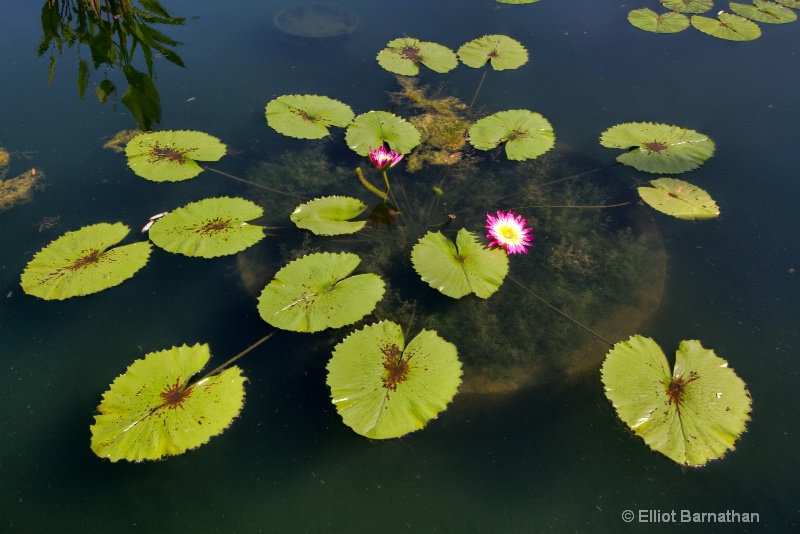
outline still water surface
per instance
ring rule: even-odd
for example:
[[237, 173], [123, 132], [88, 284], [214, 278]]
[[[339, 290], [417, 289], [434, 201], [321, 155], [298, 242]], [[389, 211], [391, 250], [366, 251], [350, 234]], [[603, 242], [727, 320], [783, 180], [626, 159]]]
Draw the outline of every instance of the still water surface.
[[[800, 85], [799, 23], [763, 27], [763, 38], [746, 44], [721, 41], [692, 30], [673, 36], [648, 35], [625, 21], [629, 6], [601, 0], [544, 1], [528, 6], [504, 6], [487, 0], [415, 2], [377, 10], [375, 2], [342, 0], [362, 18], [352, 37], [333, 46], [288, 41], [272, 24], [273, 14], [295, 2], [163, 2], [174, 15], [188, 17], [184, 25], [163, 31], [184, 44], [176, 49], [188, 68], [155, 60], [163, 117], [154, 128], [205, 130], [237, 150], [216, 167], [241, 176], [259, 162], [300, 146], [266, 127], [263, 106], [277, 95], [296, 93], [324, 94], [349, 103], [359, 112], [389, 107], [386, 92], [397, 90], [393, 77], [379, 67], [373, 57], [391, 39], [407, 35], [456, 47], [483, 34], [506, 34], [524, 43], [532, 58], [521, 70], [489, 74], [478, 103], [488, 112], [521, 108], [538, 111], [552, 122], [558, 139], [600, 165], [612, 164], [617, 152], [598, 146], [597, 138], [604, 129], [627, 120], [661, 122], [695, 129], [715, 139], [716, 155], [686, 178], [709, 191], [722, 209], [720, 219], [695, 223], [655, 215], [669, 259], [665, 289], [659, 310], [636, 331], [656, 339], [669, 355], [682, 339], [698, 339], [729, 361], [753, 393], [753, 414], [747, 430], [728, 457], [699, 469], [683, 469], [642, 444], [615, 416], [595, 372], [566, 384], [552, 384], [489, 400], [459, 398], [423, 431], [386, 443], [362, 439], [341, 423], [325, 388], [326, 351], [310, 351], [290, 335], [240, 362], [249, 379], [245, 409], [229, 430], [199, 449], [167, 460], [136, 465], [99, 460], [89, 449], [89, 427], [103, 391], [134, 360], [148, 352], [186, 343], [208, 342], [219, 361], [243, 349], [267, 331], [231, 257], [208, 262], [162, 253], [132, 280], [95, 296], [48, 303], [23, 294], [18, 277], [33, 254], [64, 232], [98, 222], [122, 221], [135, 229], [152, 214], [212, 195], [246, 195], [249, 189], [207, 174], [179, 184], [152, 184], [133, 175], [121, 156], [100, 147], [116, 132], [136, 125], [121, 103], [98, 104], [90, 89], [85, 100], [77, 99], [75, 49], [64, 50], [48, 87], [48, 59], [35, 57], [41, 29], [36, 3], [4, 3], [0, 20], [0, 145], [13, 153], [11, 176], [32, 167], [45, 170], [47, 186], [29, 202], [0, 214], [0, 529], [9, 532], [162, 532], [179, 529], [197, 532], [372, 532], [376, 531], [507, 532], [552, 530], [558, 532], [675, 532], [676, 525], [625, 524], [620, 513], [638, 509], [759, 512], [758, 525], [713, 531], [795, 532], [800, 522], [796, 482], [799, 467], [797, 410], [800, 237], [796, 205], [800, 198], [797, 89]], [[461, 66], [447, 76], [424, 72], [423, 80], [469, 100], [481, 72]], [[650, 178], [627, 168], [619, 174], [634, 183]], [[39, 231], [44, 217], [59, 217], [56, 227]]]

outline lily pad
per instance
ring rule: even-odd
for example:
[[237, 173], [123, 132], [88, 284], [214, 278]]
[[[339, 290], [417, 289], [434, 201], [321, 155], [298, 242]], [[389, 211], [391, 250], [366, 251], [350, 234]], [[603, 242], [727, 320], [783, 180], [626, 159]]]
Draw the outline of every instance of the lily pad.
[[480, 68], [489, 62], [494, 70], [515, 69], [525, 64], [528, 60], [528, 52], [520, 42], [504, 35], [487, 35], [464, 44], [458, 50], [458, 56], [465, 65], [474, 68]]
[[698, 30], [709, 35], [720, 38], [733, 41], [748, 41], [753, 40], [761, 36], [761, 30], [757, 24], [741, 16], [720, 12], [717, 19], [695, 15], [691, 19], [692, 26]]
[[682, 341], [678, 349], [674, 368], [671, 373], [666, 358], [660, 347], [651, 339], [636, 335], [625, 341], [616, 343], [607, 356], [602, 368], [602, 378], [606, 395], [615, 407], [620, 418], [652, 448], [680, 464], [698, 466], [724, 455], [733, 445], [745, 428], [751, 407], [751, 400], [744, 383], [728, 365], [726, 361], [716, 356], [713, 350], [705, 349], [698, 340]]
[[362, 201], [351, 197], [331, 196], [316, 199], [298, 206], [289, 218], [300, 228], [309, 230], [317, 235], [335, 235], [352, 234], [362, 229], [368, 221], [348, 221], [352, 218], [362, 213], [367, 207]]
[[739, 15], [758, 22], [773, 24], [782, 24], [797, 21], [797, 14], [789, 8], [774, 2], [762, 0], [753, 0], [753, 4], [746, 4], [731, 2], [729, 4], [730, 10]]
[[417, 273], [421, 276], [422, 280], [445, 295], [454, 298], [461, 298], [470, 293], [474, 293], [481, 298], [487, 298], [499, 289], [508, 271], [508, 260], [506, 252], [501, 249], [488, 249], [479, 243], [477, 235], [462, 228], [458, 233], [455, 244], [440, 232], [429, 232], [412, 248], [412, 263]]
[[721, 212], [715, 202], [705, 190], [684, 181], [666, 177], [650, 181], [653, 187], [638, 187], [639, 196], [649, 205], [660, 212], [685, 220], [706, 219], [717, 218]]
[[55, 240], [35, 255], [26, 267], [21, 277], [21, 285], [25, 293], [47, 300], [62, 300], [70, 297], [88, 295], [117, 285], [130, 278], [147, 263], [151, 250], [151, 245], [147, 242], [140, 242], [113, 248], [109, 248], [121, 241], [130, 231], [129, 227], [121, 223], [110, 224], [101, 223], [84, 227], [76, 231], [69, 232]]
[[235, 366], [191, 384], [190, 379], [202, 370], [210, 358], [209, 346], [205, 344], [197, 344], [190, 347], [185, 345], [147, 354], [144, 359], [136, 360], [123, 375], [116, 378], [104, 395], [91, 429], [92, 433], [91, 446], [96, 455], [115, 462], [121, 459], [135, 462], [158, 459], [170, 455], [177, 455], [206, 443], [210, 438], [223, 432], [240, 412], [243, 406], [245, 377], [241, 375], [241, 369]]
[[795, 9], [800, 9], [800, 0], [776, 0], [779, 4]]
[[246, 249], [261, 240], [264, 236], [263, 227], [244, 222], [263, 216], [263, 209], [252, 202], [241, 198], [220, 197], [201, 200], [186, 205], [169, 213], [155, 222], [149, 232], [150, 239], [158, 246], [168, 251], [188, 256], [209, 258], [234, 254]]
[[555, 142], [555, 138], [551, 123], [540, 114], [526, 110], [509, 110], [495, 113], [479, 120], [469, 128], [469, 135], [470, 143], [479, 150], [490, 150], [505, 142], [505, 149], [508, 159], [518, 161], [536, 158], [553, 148]]
[[258, 309], [261, 317], [272, 326], [286, 330], [301, 332], [314, 332], [330, 328], [336, 328], [354, 323], [372, 311], [384, 292], [384, 283], [378, 275], [372, 273], [349, 276], [362, 260], [357, 255], [350, 253], [314, 253], [296, 260], [283, 267], [261, 293], [258, 302]]
[[349, 106], [339, 101], [324, 96], [312, 95], [283, 95], [269, 102], [266, 107], [266, 118], [269, 126], [285, 136], [304, 139], [319, 139], [329, 135], [329, 126], [346, 127], [352, 120], [355, 115]]
[[366, 157], [371, 149], [376, 149], [386, 143], [388, 144], [390, 149], [401, 154], [407, 154], [420, 143], [420, 133], [411, 123], [389, 112], [377, 111], [371, 111], [356, 117], [348, 127], [346, 133], [346, 141], [349, 147], [359, 155]]
[[690, 23], [689, 18], [682, 14], [671, 11], [660, 15], [652, 10], [645, 8], [640, 8], [629, 12], [627, 18], [632, 25], [643, 30], [656, 33], [676, 33], [684, 30], [689, 27]]
[[631, 151], [616, 158], [618, 162], [628, 165], [645, 172], [656, 173], [681, 173], [697, 168], [713, 155], [715, 147], [714, 142], [707, 136], [692, 130], [670, 125], [647, 123], [624, 123], [612, 127], [601, 134], [600, 141], [602, 147], [632, 149]]
[[333, 355], [327, 366], [328, 372], [327, 383], [331, 390], [332, 400], [345, 424], [361, 435], [375, 439], [395, 438], [424, 427], [427, 422], [438, 415], [454, 397], [461, 382], [461, 364], [458, 359], [456, 347], [443, 339], [434, 331], [424, 330], [406, 345], [401, 327], [393, 322], [383, 321], [354, 332], [334, 348]]
[[703, 13], [713, 8], [713, 0], [660, 0], [660, 2], [663, 6], [676, 12], [697, 14], [698, 13]]
[[217, 138], [205, 133], [196, 131], [160, 131], [141, 134], [128, 141], [125, 150], [130, 168], [139, 176], [152, 181], [179, 181], [193, 178], [202, 172], [202, 167], [195, 161], [218, 161], [226, 152], [226, 146]]
[[407, 76], [414, 76], [419, 74], [418, 63], [421, 63], [432, 70], [439, 73], [446, 73], [458, 66], [458, 59], [455, 53], [445, 46], [431, 42], [420, 41], [414, 38], [399, 38], [389, 42], [386, 48], [380, 51], [376, 58], [381, 67], [396, 74]]

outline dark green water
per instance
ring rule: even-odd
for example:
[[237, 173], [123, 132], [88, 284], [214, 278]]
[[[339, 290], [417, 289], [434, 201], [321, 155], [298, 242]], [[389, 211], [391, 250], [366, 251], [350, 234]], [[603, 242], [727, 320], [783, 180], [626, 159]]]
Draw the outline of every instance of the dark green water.
[[[161, 532], [180, 529], [197, 532], [525, 532], [797, 531], [800, 505], [795, 488], [800, 459], [797, 450], [798, 333], [800, 272], [798, 108], [800, 23], [763, 27], [763, 38], [750, 43], [728, 43], [690, 30], [670, 37], [643, 33], [626, 23], [629, 6], [599, 0], [543, 1], [525, 7], [470, 0], [410, 3], [378, 9], [373, 1], [341, 2], [359, 13], [362, 22], [351, 38], [333, 46], [288, 42], [271, 24], [275, 13], [293, 2], [163, 2], [174, 15], [188, 17], [185, 25], [163, 31], [184, 44], [176, 49], [188, 68], [182, 70], [162, 58], [154, 61], [163, 116], [156, 128], [206, 130], [237, 150], [215, 167], [243, 176], [257, 163], [304, 146], [280, 136], [264, 123], [264, 105], [275, 96], [293, 93], [321, 93], [350, 103], [357, 113], [389, 107], [386, 92], [398, 90], [393, 77], [377, 65], [373, 57], [390, 40], [407, 34], [454, 48], [484, 34], [505, 33], [526, 45], [532, 58], [521, 70], [489, 74], [478, 101], [488, 112], [527, 107], [551, 121], [558, 139], [600, 165], [610, 164], [618, 153], [598, 145], [600, 132], [623, 121], [649, 121], [680, 125], [712, 136], [718, 149], [712, 159], [685, 178], [709, 191], [722, 209], [721, 218], [696, 223], [655, 216], [669, 259], [662, 306], [636, 333], [654, 337], [669, 355], [682, 339], [698, 339], [729, 361], [753, 394], [752, 420], [732, 453], [700, 469], [683, 469], [650, 449], [617, 420], [596, 372], [567, 383], [528, 389], [496, 400], [459, 398], [423, 431], [386, 443], [362, 439], [341, 423], [325, 387], [326, 338], [287, 335], [240, 362], [249, 379], [245, 409], [229, 430], [198, 449], [164, 461], [135, 465], [99, 460], [89, 448], [89, 427], [103, 391], [131, 362], [147, 353], [183, 343], [209, 342], [216, 362], [238, 352], [268, 332], [239, 276], [234, 257], [205, 261], [155, 251], [149, 266], [125, 284], [93, 296], [48, 303], [22, 293], [18, 277], [35, 252], [63, 233], [92, 223], [121, 221], [136, 229], [155, 213], [214, 195], [245, 195], [253, 191], [207, 172], [191, 182], [157, 185], [134, 176], [121, 156], [101, 147], [107, 138], [136, 124], [121, 102], [99, 105], [92, 92], [104, 73], [93, 73], [86, 99], [77, 99], [75, 48], [63, 51], [48, 88], [48, 59], [35, 57], [41, 31], [38, 5], [8, 4], [0, 13], [0, 146], [13, 153], [9, 178], [33, 166], [46, 172], [46, 187], [29, 202], [0, 213], [0, 529], [9, 532]], [[623, 510], [639, 510], [760, 513], [760, 522], [752, 526], [623, 523]], [[469, 100], [481, 72], [461, 66], [447, 75], [423, 73], [423, 79]], [[651, 178], [626, 168], [616, 175], [633, 182]], [[44, 217], [59, 217], [56, 227], [38, 231]], [[281, 254], [276, 243], [265, 248], [274, 261]], [[342, 150], [343, 166], [356, 161]]]

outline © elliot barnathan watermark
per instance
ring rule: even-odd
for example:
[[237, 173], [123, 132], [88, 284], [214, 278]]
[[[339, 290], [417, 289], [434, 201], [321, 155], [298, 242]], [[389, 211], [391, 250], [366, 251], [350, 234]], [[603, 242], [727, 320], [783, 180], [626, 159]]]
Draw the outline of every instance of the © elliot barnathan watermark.
[[667, 511], [647, 509], [634, 510], [624, 510], [621, 515], [622, 520], [627, 523], [635, 522], [643, 523], [760, 523], [760, 515], [756, 512], [743, 512], [732, 510], [728, 510], [720, 512], [710, 512], [687, 510], [671, 510]]

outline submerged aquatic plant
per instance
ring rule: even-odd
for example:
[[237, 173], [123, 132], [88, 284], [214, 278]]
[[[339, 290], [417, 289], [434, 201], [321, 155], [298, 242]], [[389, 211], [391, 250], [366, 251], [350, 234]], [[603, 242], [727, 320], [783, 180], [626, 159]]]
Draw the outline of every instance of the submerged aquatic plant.
[[519, 215], [515, 215], [511, 210], [506, 213], [497, 210], [497, 215], [493, 216], [487, 212], [487, 222], [486, 227], [489, 233], [486, 235], [490, 240], [489, 247], [501, 247], [505, 249], [508, 254], [523, 253], [527, 253], [527, 247], [532, 246], [531, 241], [534, 236], [529, 235], [532, 229], [526, 227], [527, 221]]

